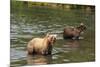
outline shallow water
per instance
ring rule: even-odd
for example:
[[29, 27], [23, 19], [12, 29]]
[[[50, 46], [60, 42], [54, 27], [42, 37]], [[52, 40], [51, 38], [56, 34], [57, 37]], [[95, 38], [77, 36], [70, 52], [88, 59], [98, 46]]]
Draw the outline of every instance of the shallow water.
[[[16, 9], [12, 8], [11, 17], [11, 51], [10, 49], [11, 54], [10, 56], [11, 62], [11, 66], [23, 66], [27, 65], [44, 64], [52, 64], [65, 63], [69, 63], [84, 62], [95, 61], [95, 33], [94, 35], [95, 31], [94, 27], [95, 25], [94, 12], [87, 13], [87, 12], [81, 9], [77, 9], [67, 10], [58, 9], [43, 7], [34, 7], [31, 9]], [[41, 56], [37, 55], [35, 56], [31, 56], [27, 55], [26, 46], [27, 44], [32, 38], [37, 37], [44, 37], [47, 32], [53, 33], [57, 34], [57, 40], [53, 47], [52, 56]], [[78, 40], [63, 40], [61, 32], [62, 32], [64, 27], [72, 25], [76, 26], [79, 25], [80, 22], [84, 22], [86, 24], [87, 28], [87, 29], [83, 35], [84, 39]]]

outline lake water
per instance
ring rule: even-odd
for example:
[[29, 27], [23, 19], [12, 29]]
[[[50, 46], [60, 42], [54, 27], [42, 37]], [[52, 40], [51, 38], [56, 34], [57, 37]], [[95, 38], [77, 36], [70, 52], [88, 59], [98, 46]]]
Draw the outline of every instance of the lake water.
[[[10, 26], [11, 34], [11, 39], [10, 54], [11, 66], [14, 67], [29, 65], [42, 64], [55, 64], [68, 63], [85, 62], [95, 61], [95, 13], [94, 11], [90, 12], [86, 12], [85, 10], [81, 9], [75, 9], [67, 10], [52, 8], [36, 6], [37, 7], [27, 8], [21, 8], [19, 9], [11, 8], [11, 28]], [[56, 33], [57, 35], [57, 40], [53, 47], [52, 54], [52, 56], [39, 56], [41, 55], [31, 56], [27, 55], [26, 48], [27, 44], [32, 38], [37, 37], [43, 37], [45, 36], [47, 32]], [[78, 40], [74, 40], [68, 39], [70, 40], [64, 40], [61, 33], [66, 26], [72, 26], [70, 25], [76, 26], [80, 24], [80, 22], [83, 22], [87, 27], [87, 31], [86, 29], [85, 33], [81, 36], [85, 38], [84, 39]]]

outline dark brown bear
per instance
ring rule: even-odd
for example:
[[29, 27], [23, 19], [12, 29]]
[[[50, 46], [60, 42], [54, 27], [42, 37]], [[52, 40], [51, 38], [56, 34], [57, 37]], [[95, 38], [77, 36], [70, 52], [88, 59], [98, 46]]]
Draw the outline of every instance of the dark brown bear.
[[68, 27], [64, 28], [63, 35], [64, 40], [65, 39], [70, 39], [68, 38], [75, 39], [79, 39], [79, 38], [81, 34], [86, 28], [86, 26], [82, 23], [77, 27]]

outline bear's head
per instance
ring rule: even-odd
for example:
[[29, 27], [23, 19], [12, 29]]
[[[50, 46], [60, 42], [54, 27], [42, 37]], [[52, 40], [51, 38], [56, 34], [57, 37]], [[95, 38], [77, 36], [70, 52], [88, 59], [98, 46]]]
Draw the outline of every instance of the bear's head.
[[81, 31], [79, 32], [84, 32], [82, 31], [86, 30], [86, 25], [85, 27], [84, 23], [79, 23], [81, 24], [77, 27], [75, 27], [79, 30]]
[[53, 45], [55, 43], [57, 36], [56, 34], [48, 34], [48, 32], [46, 36], [47, 38], [49, 43]]

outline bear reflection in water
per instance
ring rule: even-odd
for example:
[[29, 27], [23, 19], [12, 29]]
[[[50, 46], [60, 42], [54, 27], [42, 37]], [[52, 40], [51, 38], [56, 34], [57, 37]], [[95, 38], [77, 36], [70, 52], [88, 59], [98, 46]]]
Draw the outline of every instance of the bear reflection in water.
[[80, 44], [79, 40], [66, 40], [63, 46], [63, 48], [71, 48], [69, 49], [74, 50], [80, 48]]
[[50, 55], [46, 56], [42, 55], [33, 55], [35, 56], [31, 55], [27, 55], [27, 64], [30, 65], [34, 65], [41, 64], [39, 65], [44, 64], [49, 64], [52, 59], [52, 56]]

